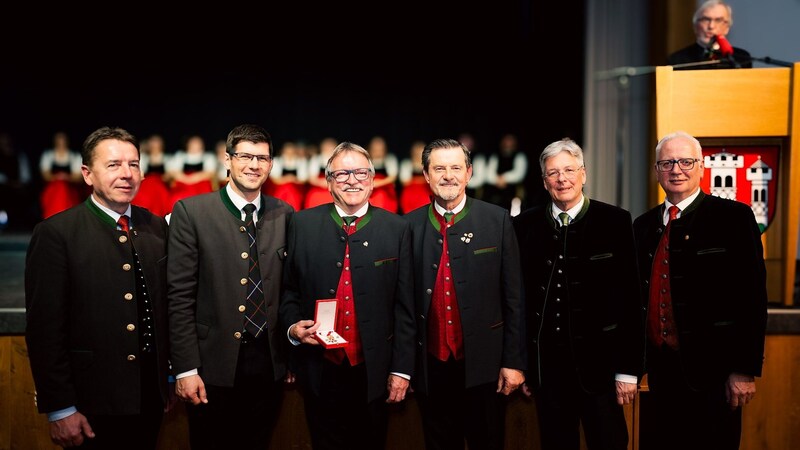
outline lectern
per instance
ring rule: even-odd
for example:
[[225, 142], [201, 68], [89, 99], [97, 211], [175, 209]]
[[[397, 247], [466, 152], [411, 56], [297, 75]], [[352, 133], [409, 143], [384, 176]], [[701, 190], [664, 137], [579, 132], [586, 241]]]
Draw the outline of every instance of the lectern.
[[[764, 230], [761, 238], [764, 243], [769, 302], [792, 307], [798, 242], [798, 217], [800, 213], [800, 70], [800, 63], [794, 63], [792, 68], [767, 68], [716, 70], [690, 70], [676, 71], [670, 66], [656, 67], [656, 133], [658, 139], [674, 131], [683, 130], [698, 138], [703, 145], [706, 164], [704, 184], [709, 186], [712, 195], [728, 196], [750, 204]], [[652, 174], [653, 204], [663, 201], [665, 195]], [[655, 161], [655, 151], [650, 158]], [[708, 147], [713, 154], [706, 153]]]

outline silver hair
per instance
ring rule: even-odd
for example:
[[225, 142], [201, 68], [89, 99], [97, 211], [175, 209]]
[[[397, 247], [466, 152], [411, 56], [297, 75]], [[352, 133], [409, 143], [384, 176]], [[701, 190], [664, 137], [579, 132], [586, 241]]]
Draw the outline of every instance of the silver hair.
[[569, 153], [577, 159], [580, 167], [584, 167], [584, 161], [583, 152], [580, 146], [573, 140], [567, 137], [558, 141], [556, 141], [548, 145], [542, 152], [539, 158], [540, 168], [543, 176], [544, 176], [546, 160], [557, 155], [562, 152], [565, 151]]
[[696, 156], [702, 159], [702, 147], [700, 143], [696, 138], [684, 131], [676, 131], [665, 136], [659, 141], [656, 147], [656, 155], [658, 155], [664, 145], [668, 142], [674, 139], [679, 138], [684, 138], [691, 142], [696, 154]]
[[325, 173], [326, 178], [330, 176], [332, 172], [331, 167], [333, 162], [341, 153], [348, 152], [353, 152], [361, 154], [367, 159], [371, 175], [375, 176], [375, 171], [373, 163], [368, 151], [360, 145], [345, 141], [337, 145], [333, 151], [326, 164]]
[[726, 8], [728, 15], [728, 26], [732, 28], [733, 22], [732, 9], [730, 5], [726, 3], [722, 0], [708, 0], [703, 3], [700, 6], [695, 12], [692, 21], [693, 25], [696, 25], [699, 20], [702, 16], [705, 11], [710, 8], [718, 5], [722, 5]]

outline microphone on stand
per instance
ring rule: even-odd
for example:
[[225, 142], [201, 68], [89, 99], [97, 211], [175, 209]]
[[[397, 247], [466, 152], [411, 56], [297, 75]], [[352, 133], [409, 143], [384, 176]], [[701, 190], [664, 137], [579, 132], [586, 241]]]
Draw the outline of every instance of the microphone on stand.
[[733, 47], [730, 43], [725, 37], [721, 35], [717, 35], [712, 38], [712, 48], [718, 49], [721, 57], [726, 59], [732, 66], [736, 68], [740, 68], [742, 66], [733, 58], [734, 51]]
[[762, 62], [766, 64], [777, 66], [788, 67], [793, 67], [794, 65], [793, 63], [786, 61], [773, 58], [767, 56], [765, 57], [752, 57], [751, 60], [756, 61]]

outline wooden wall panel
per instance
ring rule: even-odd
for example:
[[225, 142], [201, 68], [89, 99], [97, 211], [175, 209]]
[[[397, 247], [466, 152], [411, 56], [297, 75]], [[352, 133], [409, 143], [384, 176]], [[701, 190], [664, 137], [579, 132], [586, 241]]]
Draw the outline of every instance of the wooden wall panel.
[[[800, 387], [796, 374], [800, 372], [800, 335], [768, 335], [763, 377], [757, 380], [757, 395], [751, 404], [745, 407], [741, 450], [792, 450], [800, 438]], [[50, 442], [46, 417], [37, 413], [34, 402], [34, 389], [23, 336], [0, 336], [0, 450], [56, 450], [60, 448]], [[311, 448], [301, 395], [296, 388], [287, 387], [276, 431], [268, 448], [279, 450], [298, 450]], [[507, 418], [506, 449], [537, 449], [539, 436], [535, 403], [518, 392], [509, 398]], [[424, 445], [417, 402], [413, 394], [401, 405], [392, 405], [386, 450], [424, 449]], [[180, 403], [166, 415], [159, 442], [159, 450], [189, 450], [188, 427], [184, 405]], [[626, 407], [625, 412], [631, 437], [629, 449], [636, 450], [638, 439], [635, 425], [639, 412], [632, 407]], [[582, 441], [582, 450], [586, 448]]]
[[0, 449], [10, 449], [11, 443], [10, 426], [9, 428], [11, 411], [10, 404], [11, 397], [10, 380], [10, 356], [11, 338], [0, 338]]

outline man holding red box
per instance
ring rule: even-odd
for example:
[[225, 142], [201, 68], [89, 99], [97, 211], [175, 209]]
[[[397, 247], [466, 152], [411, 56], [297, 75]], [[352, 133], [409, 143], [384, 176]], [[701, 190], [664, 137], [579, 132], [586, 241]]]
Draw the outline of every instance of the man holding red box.
[[[415, 324], [413, 316], [411, 238], [409, 225], [400, 216], [369, 204], [369, 197], [373, 189], [374, 168], [365, 149], [348, 141], [337, 146], [327, 164], [325, 177], [334, 202], [296, 212], [290, 220], [284, 274], [284, 293], [280, 307], [280, 318], [293, 345], [293, 368], [303, 392], [306, 414], [314, 450], [384, 448], [388, 419], [387, 404], [404, 400], [413, 373]], [[328, 345], [326, 338], [344, 339], [347, 345]], [[318, 303], [330, 312], [317, 317]], [[335, 300], [335, 313], [329, 310], [331, 300]]]

